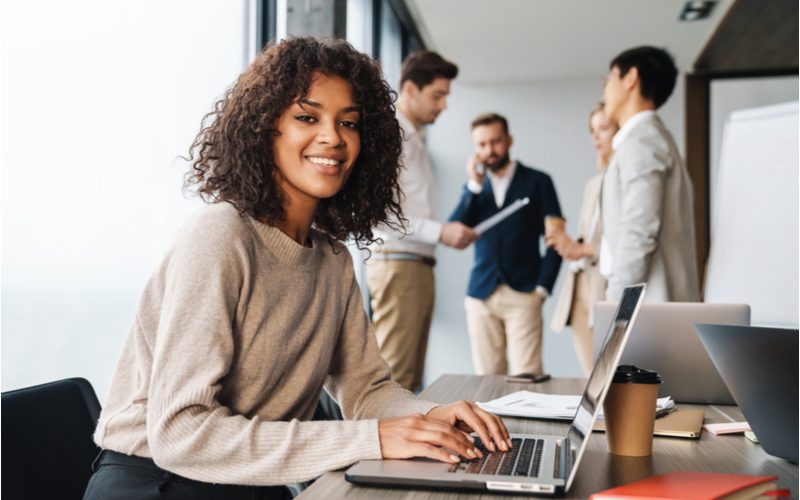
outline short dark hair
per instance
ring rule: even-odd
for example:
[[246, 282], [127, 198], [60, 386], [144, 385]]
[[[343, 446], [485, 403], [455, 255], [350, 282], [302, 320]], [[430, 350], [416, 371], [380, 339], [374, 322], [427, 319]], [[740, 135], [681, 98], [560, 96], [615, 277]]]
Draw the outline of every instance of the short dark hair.
[[497, 113], [485, 113], [480, 115], [473, 120], [471, 124], [471, 130], [473, 130], [479, 126], [489, 125], [495, 123], [500, 123], [506, 135], [509, 133], [509, 129], [507, 119], [503, 116]]
[[277, 120], [295, 100], [306, 95], [317, 73], [339, 76], [349, 82], [355, 102], [361, 107], [360, 134], [360, 152], [347, 183], [332, 197], [321, 201], [314, 217], [313, 226], [331, 239], [344, 240], [350, 237], [360, 243], [374, 243], [373, 226], [403, 217], [398, 201], [402, 141], [394, 104], [395, 94], [383, 79], [380, 69], [375, 62], [343, 40], [321, 40], [306, 37], [285, 40], [265, 48], [206, 116], [189, 152], [191, 167], [185, 178], [185, 188], [195, 191], [207, 202], [229, 202], [241, 212], [272, 224], [285, 219], [285, 195], [277, 180], [278, 169], [273, 148], [274, 140], [279, 134]]
[[435, 79], [441, 77], [451, 80], [455, 79], [458, 73], [458, 67], [453, 63], [446, 60], [436, 52], [425, 50], [418, 50], [408, 55], [402, 63], [401, 71], [400, 88], [407, 80], [411, 81], [420, 89], [429, 84]]
[[643, 97], [654, 102], [657, 109], [667, 101], [674, 89], [678, 72], [672, 57], [666, 50], [650, 46], [641, 46], [624, 51], [611, 61], [609, 68], [612, 69], [616, 66], [619, 70], [621, 77], [625, 76], [632, 67], [636, 67], [638, 72], [640, 84], [640, 92]]

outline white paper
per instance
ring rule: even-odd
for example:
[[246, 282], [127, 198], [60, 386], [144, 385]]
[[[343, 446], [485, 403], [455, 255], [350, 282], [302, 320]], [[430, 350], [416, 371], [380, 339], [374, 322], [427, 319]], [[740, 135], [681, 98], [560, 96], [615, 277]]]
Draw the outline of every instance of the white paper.
[[480, 234], [486, 231], [500, 222], [524, 206], [530, 203], [530, 199], [527, 197], [518, 199], [502, 210], [473, 227], [476, 232]]
[[[563, 395], [538, 393], [524, 390], [515, 392], [491, 401], [476, 403], [484, 410], [503, 416], [521, 417], [547, 419], [559, 419], [570, 420], [574, 418], [581, 399], [580, 395]], [[670, 396], [658, 398], [656, 404], [657, 417], [671, 410], [675, 405]], [[597, 418], [601, 419], [603, 414], [601, 409]]]

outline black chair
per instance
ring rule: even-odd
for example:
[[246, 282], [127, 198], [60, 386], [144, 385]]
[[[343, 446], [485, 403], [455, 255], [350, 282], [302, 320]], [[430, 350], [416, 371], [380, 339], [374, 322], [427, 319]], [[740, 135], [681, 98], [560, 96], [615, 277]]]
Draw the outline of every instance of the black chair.
[[100, 412], [100, 405], [91, 384], [83, 378], [72, 378], [2, 393], [2, 453], [3, 457], [1, 491], [3, 497], [11, 500], [40, 499], [81, 499], [92, 474], [91, 465], [99, 450], [94, 443], [92, 437]]

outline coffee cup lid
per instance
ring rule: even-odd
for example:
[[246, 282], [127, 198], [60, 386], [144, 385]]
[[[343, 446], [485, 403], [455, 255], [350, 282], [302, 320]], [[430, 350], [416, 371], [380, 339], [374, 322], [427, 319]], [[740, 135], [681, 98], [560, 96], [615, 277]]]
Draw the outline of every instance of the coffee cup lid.
[[660, 375], [654, 371], [642, 369], [632, 365], [619, 365], [614, 375], [613, 383], [631, 383], [654, 384], [658, 384], [662, 383]]

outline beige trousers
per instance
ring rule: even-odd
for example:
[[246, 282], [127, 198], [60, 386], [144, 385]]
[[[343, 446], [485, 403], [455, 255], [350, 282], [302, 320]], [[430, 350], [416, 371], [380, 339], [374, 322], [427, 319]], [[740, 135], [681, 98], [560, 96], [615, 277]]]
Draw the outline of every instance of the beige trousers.
[[589, 278], [586, 272], [578, 272], [575, 277], [575, 282], [573, 292], [573, 301], [570, 310], [570, 316], [568, 320], [568, 324], [571, 328], [574, 345], [579, 362], [584, 372], [587, 376], [591, 373], [594, 365], [593, 346], [593, 330], [590, 324], [590, 309], [592, 306]]
[[366, 271], [367, 283], [371, 298], [372, 320], [381, 354], [391, 367], [393, 379], [413, 392], [421, 388], [429, 333], [434, 303], [434, 279], [432, 266], [416, 260], [381, 260], [371, 259], [367, 262]]
[[542, 296], [534, 292], [519, 292], [501, 283], [487, 299], [482, 300], [467, 296], [464, 300], [474, 368], [478, 375], [493, 374], [520, 374], [525, 373], [538, 374], [543, 372], [542, 353]]

